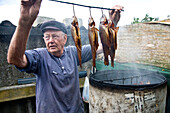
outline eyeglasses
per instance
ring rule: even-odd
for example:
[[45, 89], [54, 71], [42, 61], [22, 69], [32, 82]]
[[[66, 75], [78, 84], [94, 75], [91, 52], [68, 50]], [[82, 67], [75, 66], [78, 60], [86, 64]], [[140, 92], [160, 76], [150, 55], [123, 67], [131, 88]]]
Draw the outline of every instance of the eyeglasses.
[[51, 35], [53, 36], [47, 35], [46, 36], [45, 34], [44, 39], [48, 41], [49, 39], [50, 41], [50, 37], [54, 40], [55, 40], [60, 38], [64, 35], [66, 34], [59, 34], [61, 35], [53, 34]]

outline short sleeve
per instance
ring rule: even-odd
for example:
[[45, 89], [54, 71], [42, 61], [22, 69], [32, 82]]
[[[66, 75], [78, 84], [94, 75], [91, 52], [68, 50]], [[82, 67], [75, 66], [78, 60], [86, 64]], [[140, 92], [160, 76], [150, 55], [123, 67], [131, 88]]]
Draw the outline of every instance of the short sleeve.
[[29, 50], [25, 51], [25, 54], [27, 58], [28, 62], [28, 64], [26, 68], [22, 68], [16, 67], [18, 70], [22, 72], [33, 73], [37, 74], [38, 65], [39, 63], [40, 57], [39, 53], [35, 50]]

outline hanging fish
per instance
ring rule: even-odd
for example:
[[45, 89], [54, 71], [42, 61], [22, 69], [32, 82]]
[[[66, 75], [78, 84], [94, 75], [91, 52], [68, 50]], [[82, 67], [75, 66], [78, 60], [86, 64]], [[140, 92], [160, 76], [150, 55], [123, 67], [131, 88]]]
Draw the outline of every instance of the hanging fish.
[[105, 15], [103, 14], [100, 20], [99, 31], [99, 33], [101, 41], [103, 47], [104, 57], [104, 63], [105, 65], [109, 65], [109, 62], [108, 57], [110, 53], [109, 46], [110, 48], [110, 43], [109, 38], [110, 40], [109, 36], [109, 32], [108, 21]]
[[96, 56], [96, 52], [98, 48], [99, 44], [98, 43], [98, 32], [96, 31], [100, 31], [95, 27], [95, 23], [91, 15], [88, 22], [88, 32], [89, 40], [91, 47], [92, 54], [93, 60], [93, 67], [96, 67], [96, 61], [95, 63]]
[[117, 47], [117, 34], [119, 27], [114, 27], [114, 23], [110, 20], [109, 21], [109, 25], [108, 23], [109, 31], [109, 35], [110, 47], [109, 51], [110, 50], [111, 64], [112, 67], [114, 67], [114, 62], [115, 54]]
[[115, 44], [115, 49], [117, 49], [117, 34], [119, 27], [117, 27], [114, 29], [115, 33], [115, 40], [116, 46]]
[[114, 66], [114, 65], [115, 51], [116, 45], [115, 36], [114, 25], [112, 21], [110, 19], [108, 26], [109, 24], [109, 37], [111, 46], [110, 47], [110, 52], [111, 62], [111, 66], [115, 67]]
[[81, 48], [82, 46], [81, 41], [80, 30], [78, 25], [78, 21], [76, 17], [77, 16], [73, 16], [73, 20], [71, 24], [72, 24], [71, 28], [71, 32], [73, 39], [75, 43], [75, 45], [77, 49], [78, 57], [80, 66], [82, 69], [81, 58]]

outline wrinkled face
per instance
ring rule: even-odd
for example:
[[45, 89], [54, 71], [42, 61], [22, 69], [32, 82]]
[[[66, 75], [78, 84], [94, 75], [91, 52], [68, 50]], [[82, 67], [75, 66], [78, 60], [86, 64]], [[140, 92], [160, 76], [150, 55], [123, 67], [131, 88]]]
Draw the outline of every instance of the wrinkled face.
[[46, 30], [44, 33], [44, 37], [43, 37], [47, 48], [50, 53], [55, 56], [59, 57], [63, 54], [64, 48], [64, 46], [67, 40], [67, 35], [65, 34], [61, 31], [50, 30]]

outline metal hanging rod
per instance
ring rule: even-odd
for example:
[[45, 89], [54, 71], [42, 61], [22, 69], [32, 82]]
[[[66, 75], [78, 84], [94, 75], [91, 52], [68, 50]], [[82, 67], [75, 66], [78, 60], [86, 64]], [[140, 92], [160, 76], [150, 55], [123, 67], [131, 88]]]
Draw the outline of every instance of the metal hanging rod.
[[[101, 9], [110, 10], [114, 10], [116, 9], [105, 8], [101, 7], [91, 6], [83, 5], [74, 3], [61, 1], [57, 0], [50, 0], [48, 1], [53, 1], [63, 3], [75, 5], [85, 7], [92, 8]], [[123, 9], [122, 11], [124, 11]]]

